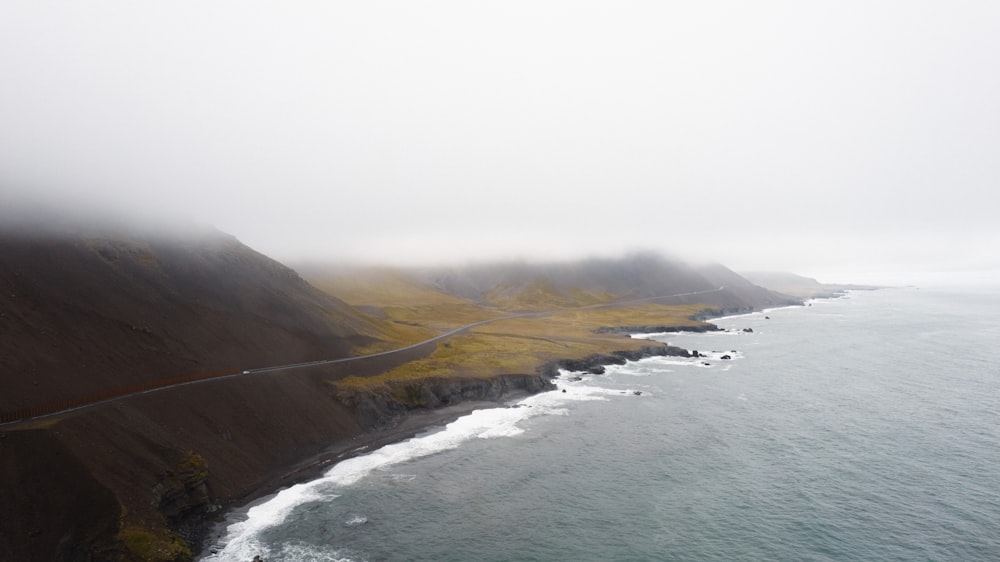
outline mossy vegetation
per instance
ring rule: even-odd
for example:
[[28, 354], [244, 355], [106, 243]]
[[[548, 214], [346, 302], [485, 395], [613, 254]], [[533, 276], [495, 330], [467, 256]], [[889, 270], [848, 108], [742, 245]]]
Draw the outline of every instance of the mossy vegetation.
[[193, 554], [185, 542], [177, 535], [168, 531], [155, 531], [131, 525], [123, 527], [117, 536], [123, 546], [121, 560], [128, 562], [187, 562], [193, 560]]
[[176, 469], [176, 473], [193, 477], [204, 479], [208, 477], [208, 468], [205, 459], [199, 454], [189, 451], [183, 456]]

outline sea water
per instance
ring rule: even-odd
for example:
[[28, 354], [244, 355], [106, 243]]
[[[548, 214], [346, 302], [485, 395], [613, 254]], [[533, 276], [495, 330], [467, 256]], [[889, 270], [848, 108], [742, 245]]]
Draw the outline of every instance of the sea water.
[[652, 358], [608, 368], [604, 375], [565, 373], [556, 381], [559, 388], [500, 408], [481, 410], [421, 436], [340, 463], [316, 481], [289, 488], [238, 516], [206, 560], [249, 562], [257, 554], [268, 560], [366, 561], [578, 560], [997, 560], [1000, 550], [1000, 292], [896, 289], [848, 293], [846, 297], [716, 320], [724, 331], [704, 334], [655, 334], [641, 336], [703, 352], [704, 358]]

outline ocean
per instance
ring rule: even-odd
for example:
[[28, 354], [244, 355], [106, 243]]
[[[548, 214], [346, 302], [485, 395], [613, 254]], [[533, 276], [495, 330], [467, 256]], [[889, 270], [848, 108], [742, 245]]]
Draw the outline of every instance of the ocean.
[[249, 509], [234, 513], [228, 529], [202, 560], [249, 562], [257, 554], [269, 562], [285, 561], [878, 560], [998, 560], [1000, 550], [1000, 291], [895, 288], [851, 292], [845, 297], [715, 320], [725, 332], [641, 335], [704, 353], [706, 359], [652, 358], [608, 368], [604, 375], [561, 374], [557, 389], [496, 408], [477, 411], [446, 426], [340, 463], [318, 480], [288, 488]]

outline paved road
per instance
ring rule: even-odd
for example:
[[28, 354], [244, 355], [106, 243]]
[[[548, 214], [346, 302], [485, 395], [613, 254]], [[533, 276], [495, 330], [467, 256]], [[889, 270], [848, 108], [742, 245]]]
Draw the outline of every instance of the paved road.
[[[140, 391], [131, 392], [32, 417], [1, 423], [1, 427], [57, 416], [136, 396], [153, 393], [196, 384], [256, 374], [291, 370], [300, 368], [356, 361], [403, 352], [445, 339], [479, 326], [515, 318], [535, 318], [547, 316], [560, 311], [545, 311], [520, 313], [479, 321], [462, 326], [420, 342], [391, 350], [363, 355], [250, 369], [228, 374], [185, 382], [171, 384]], [[658, 296], [580, 307], [579, 310], [589, 310], [618, 307], [670, 298], [697, 295], [722, 291], [726, 288], [722, 286], [715, 289]]]

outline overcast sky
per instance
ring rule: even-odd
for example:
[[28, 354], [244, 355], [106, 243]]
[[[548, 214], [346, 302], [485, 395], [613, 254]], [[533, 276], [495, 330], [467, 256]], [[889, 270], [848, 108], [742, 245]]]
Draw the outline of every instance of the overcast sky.
[[402, 263], [496, 257], [557, 258], [649, 248], [724, 263], [738, 269], [785, 269], [807, 274], [1000, 267], [1000, 2], [939, 1], [775, 2], [316, 1], [312, 2], [57, 2], [5, 0], [0, 3], [0, 191], [9, 198], [35, 197], [76, 206], [82, 201], [131, 214], [177, 216], [213, 225], [276, 259], [372, 260]]

